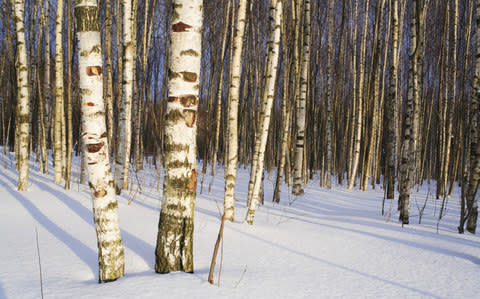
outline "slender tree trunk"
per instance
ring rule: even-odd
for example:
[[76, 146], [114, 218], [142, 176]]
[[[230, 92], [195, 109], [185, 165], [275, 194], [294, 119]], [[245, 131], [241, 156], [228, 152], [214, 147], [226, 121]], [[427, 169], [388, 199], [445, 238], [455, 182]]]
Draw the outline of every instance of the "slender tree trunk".
[[390, 78], [389, 97], [387, 102], [385, 114], [387, 123], [387, 136], [385, 152], [386, 154], [387, 172], [386, 199], [393, 199], [394, 195], [395, 175], [396, 129], [392, 124], [396, 121], [395, 116], [395, 112], [397, 104], [397, 76], [398, 68], [397, 59], [399, 34], [398, 13], [398, 0], [392, 0], [392, 47], [390, 71]]
[[107, 131], [109, 146], [112, 154], [114, 151], [115, 142], [113, 142], [114, 121], [113, 117], [113, 91], [112, 56], [113, 56], [111, 44], [112, 36], [112, 22], [111, 5], [111, 1], [107, 0], [105, 2], [105, 41], [104, 39], [105, 47], [105, 84], [104, 89], [105, 103], [107, 115]]
[[[211, 169], [212, 180], [209, 185], [209, 193], [214, 179], [217, 162], [217, 157], [219, 148], [220, 132], [222, 105], [222, 96], [224, 67], [224, 58], [227, 50], [226, 47], [226, 43], [228, 36], [228, 26], [229, 24], [228, 19], [225, 22], [223, 33], [222, 47], [220, 61], [220, 66], [218, 70], [220, 74], [217, 92], [216, 99], [217, 97], [217, 105], [215, 117], [215, 136], [213, 153], [212, 162], [212, 171]], [[227, 8], [225, 15], [232, 19], [232, 24], [234, 23], [233, 18], [230, 17], [231, 4], [231, 0], [228, 0]]]
[[116, 191], [119, 195], [122, 189], [128, 189], [128, 178], [131, 147], [131, 137], [132, 119], [131, 114], [132, 110], [133, 86], [134, 85], [133, 78], [135, 70], [134, 55], [134, 43], [132, 31], [133, 21], [132, 0], [122, 0], [123, 24], [123, 66], [121, 74], [123, 79], [122, 82], [122, 93], [119, 118], [117, 154], [115, 169], [115, 175]]
[[272, 47], [268, 55], [271, 55], [271, 58], [266, 60], [268, 61], [266, 79], [264, 97], [266, 97], [266, 104], [263, 119], [261, 126], [260, 142], [258, 152], [258, 168], [256, 173], [252, 172], [251, 176], [255, 175], [252, 194], [252, 198], [249, 204], [246, 218], [247, 224], [253, 224], [253, 220], [256, 208], [260, 200], [260, 191], [264, 170], [264, 158], [268, 135], [270, 124], [271, 111], [273, 106], [273, 102], [275, 97], [275, 86], [277, 74], [280, 38], [283, 10], [282, 10], [282, 1], [277, 1], [274, 12], [274, 25], [270, 28], [274, 30], [272, 39], [273, 43]]
[[59, 0], [57, 4], [56, 23], [55, 71], [56, 73], [55, 77], [56, 89], [55, 114], [54, 119], [54, 147], [53, 151], [54, 157], [54, 181], [56, 184], [60, 184], [62, 180], [62, 171], [63, 167], [62, 160], [62, 124], [63, 120], [62, 118], [64, 106], [63, 107], [64, 95], [64, 86], [63, 82], [64, 78], [63, 59], [62, 25], [63, 7], [63, 0]]
[[68, 1], [67, 4], [67, 66], [67, 93], [66, 98], [67, 118], [66, 122], [67, 124], [66, 137], [67, 141], [65, 179], [65, 189], [70, 189], [71, 181], [72, 156], [73, 146], [73, 131], [72, 92], [72, 49], [72, 24], [70, 14], [71, 16], [71, 1]]
[[306, 104], [309, 75], [310, 55], [311, 27], [310, 20], [310, 0], [305, 0], [303, 13], [304, 21], [304, 38], [302, 55], [302, 59], [300, 81], [300, 94], [296, 108], [297, 109], [296, 114], [297, 118], [296, 123], [297, 134], [296, 138], [295, 153], [294, 185], [291, 193], [295, 195], [300, 195], [304, 193], [303, 186], [303, 176], [304, 152], [305, 136]]
[[410, 64], [408, 86], [408, 93], [405, 111], [406, 116], [405, 118], [404, 133], [399, 170], [399, 193], [398, 210], [400, 211], [399, 220], [404, 224], [409, 224], [410, 197], [414, 176], [416, 162], [415, 157], [416, 150], [415, 147], [415, 130], [417, 126], [414, 124], [418, 98], [418, 59], [419, 53], [418, 26], [417, 22], [419, 13], [419, 0], [415, 0], [412, 4], [412, 14], [410, 34]]
[[174, 0], [174, 9], [171, 22], [169, 60], [167, 119], [165, 137], [165, 177], [163, 191], [163, 197], [156, 248], [156, 257], [155, 272], [160, 273], [167, 273], [173, 271], [193, 272], [193, 238], [194, 224], [193, 220], [197, 182], [196, 161], [196, 138], [199, 85], [199, 78], [201, 62], [202, 21], [202, 0]]
[[233, 48], [233, 57], [231, 57], [230, 74], [229, 102], [230, 104], [228, 110], [228, 150], [227, 163], [225, 173], [225, 184], [224, 207], [225, 220], [234, 221], [234, 192], [236, 177], [236, 172], [238, 161], [238, 108], [240, 89], [241, 69], [241, 63], [243, 44], [243, 39], [245, 31], [247, 0], [239, 0], [237, 11], [236, 27]]
[[[470, 127], [470, 175], [469, 182], [466, 194], [466, 202], [467, 206], [466, 221], [467, 223], [466, 230], [475, 235], [478, 216], [478, 200], [476, 196], [480, 179], [480, 136], [478, 124], [480, 112], [480, 49], [480, 2], [477, 1], [476, 11], [475, 42], [477, 48], [475, 58], [475, 69], [473, 85], [474, 89], [471, 106]], [[461, 228], [463, 233], [463, 222]]]
[[14, 0], [15, 24], [17, 39], [17, 56], [16, 60], [17, 80], [17, 134], [16, 138], [18, 138], [18, 161], [17, 163], [19, 172], [18, 185], [18, 191], [26, 191], [28, 187], [29, 165], [29, 154], [28, 150], [29, 146], [29, 132], [30, 110], [29, 101], [30, 95], [28, 83], [28, 66], [25, 40], [24, 13], [25, 2], [22, 0]]
[[103, 97], [102, 57], [98, 16], [97, 0], [80, 0], [75, 2], [75, 12], [78, 49], [79, 85], [81, 98], [82, 128], [82, 138], [85, 145], [84, 154], [87, 161], [88, 177], [90, 187], [92, 192], [94, 219], [96, 228], [99, 253], [99, 282], [114, 280], [124, 275], [124, 252], [118, 219], [118, 205], [115, 195], [114, 184], [111, 178], [111, 173], [105, 117], [105, 110]]

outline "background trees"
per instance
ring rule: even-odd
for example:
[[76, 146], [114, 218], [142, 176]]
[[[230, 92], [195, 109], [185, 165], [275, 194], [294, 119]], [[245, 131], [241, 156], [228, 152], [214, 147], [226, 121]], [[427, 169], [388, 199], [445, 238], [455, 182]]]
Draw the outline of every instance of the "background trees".
[[[271, 8], [276, 1], [216, 1], [205, 2], [202, 29], [201, 67], [194, 85], [198, 85], [198, 108], [194, 117], [198, 127], [196, 152], [206, 166], [218, 163], [226, 168], [225, 198], [227, 219], [233, 219], [235, 168], [255, 164], [256, 144], [263, 130], [265, 146], [263, 163], [265, 171], [252, 171], [252, 178], [277, 176], [275, 201], [282, 190], [300, 194], [306, 181], [318, 178], [322, 186], [342, 185], [366, 190], [369, 185], [384, 184], [387, 199], [395, 199], [397, 177], [402, 196], [400, 207], [406, 208], [409, 189], [427, 182], [436, 182], [438, 199], [447, 198], [454, 188], [461, 188], [464, 207], [460, 227], [470, 217], [478, 184], [475, 180], [477, 133], [475, 56], [479, 47], [475, 19], [478, 14], [474, 2], [465, 0], [437, 1], [357, 1], [353, 0], [329, 1], [282, 0], [283, 16], [280, 33], [277, 76], [269, 77], [269, 52], [271, 48]], [[71, 153], [68, 144], [79, 154], [82, 147], [80, 112], [82, 107], [77, 43], [70, 31], [72, 10], [71, 2], [27, 0], [23, 3], [0, 0], [0, 67], [1, 143], [5, 150], [24, 149], [23, 153], [35, 153], [47, 171], [46, 157], [53, 152], [58, 181], [67, 177], [71, 166], [60, 155]], [[104, 97], [107, 123], [107, 138], [118, 170], [117, 179], [124, 173], [126, 178], [142, 168], [143, 162], [166, 166], [168, 135], [168, 78], [175, 74], [169, 71], [170, 26], [171, 2], [163, 0], [99, 1], [99, 21], [103, 43], [99, 49], [103, 53], [102, 70], [105, 75]], [[265, 118], [264, 93], [268, 88], [273, 95], [270, 121]], [[21, 53], [22, 43], [25, 47], [25, 67], [15, 67], [15, 56]], [[25, 10], [24, 18], [15, 17], [16, 6]], [[129, 173], [121, 164], [127, 166], [135, 160], [135, 166]], [[24, 24], [25, 42], [17, 25]], [[122, 105], [131, 97], [131, 107]], [[129, 154], [126, 145], [131, 143], [133, 151]], [[27, 79], [17, 72], [28, 71]], [[132, 127], [131, 136], [122, 134]], [[124, 189], [132, 186], [118, 182]], [[125, 116], [133, 112], [131, 121]]]

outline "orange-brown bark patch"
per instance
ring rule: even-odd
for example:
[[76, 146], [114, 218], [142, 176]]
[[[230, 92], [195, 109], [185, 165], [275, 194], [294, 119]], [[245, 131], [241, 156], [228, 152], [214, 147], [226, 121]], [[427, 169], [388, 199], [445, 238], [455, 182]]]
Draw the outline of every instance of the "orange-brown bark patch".
[[102, 74], [102, 67], [100, 66], [87, 66], [86, 69], [87, 75], [90, 76], [97, 76]]

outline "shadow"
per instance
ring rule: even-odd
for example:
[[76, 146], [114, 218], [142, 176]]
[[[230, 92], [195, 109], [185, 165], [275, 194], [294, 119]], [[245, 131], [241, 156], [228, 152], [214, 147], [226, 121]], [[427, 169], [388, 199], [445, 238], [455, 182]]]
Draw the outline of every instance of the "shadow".
[[0, 282], [0, 298], [7, 298], [2, 285]]
[[[19, 192], [15, 190], [9, 185], [3, 182], [0, 182], [11, 195], [18, 200], [18, 201], [37, 222], [60, 241], [66, 245], [71, 251], [87, 265], [89, 266], [94, 276], [96, 275], [97, 269], [97, 253], [87, 246], [54, 223], [45, 215], [28, 199]], [[2, 172], [0, 174], [14, 185], [16, 182]]]
[[397, 287], [417, 293], [422, 296], [426, 296], [434, 298], [442, 298], [426, 291], [415, 288], [393, 281], [391, 281], [375, 275], [363, 272], [341, 265], [336, 264], [327, 260], [322, 259], [318, 257], [307, 254], [281, 245], [269, 242], [263, 239], [252, 234], [247, 233], [240, 230], [238, 228], [230, 227], [230, 229], [234, 230], [239, 233], [245, 236], [249, 237], [253, 239], [277, 248], [284, 250], [288, 252], [299, 256], [308, 258], [314, 261], [318, 262], [346, 271], [362, 276], [369, 279], [374, 279], [381, 282]]
[[[75, 200], [70, 199], [65, 197], [65, 194], [53, 188], [37, 179], [36, 175], [33, 175], [36, 177], [31, 179], [38, 187], [45, 191], [50, 193], [56, 197], [67, 207], [75, 213], [85, 222], [95, 229], [95, 225], [93, 221], [93, 216], [92, 211], [83, 206], [82, 204]], [[154, 258], [154, 247], [150, 244], [123, 229], [121, 229], [122, 238], [124, 242], [124, 246], [127, 247], [138, 255], [150, 266]], [[134, 246], [127, 246], [127, 244], [134, 244]]]

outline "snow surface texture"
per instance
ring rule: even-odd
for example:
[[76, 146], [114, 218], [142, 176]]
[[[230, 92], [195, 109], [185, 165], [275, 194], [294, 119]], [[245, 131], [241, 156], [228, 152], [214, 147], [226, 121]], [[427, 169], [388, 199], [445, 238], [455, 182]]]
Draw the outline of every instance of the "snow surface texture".
[[[195, 217], [194, 274], [174, 273], [162, 275], [153, 272], [154, 251], [160, 207], [161, 183], [157, 192], [158, 174], [164, 172], [148, 166], [136, 176], [132, 169], [130, 191], [124, 192], [119, 198], [120, 223], [126, 252], [126, 276], [114, 282], [103, 284], [97, 284], [97, 249], [90, 192], [87, 186], [78, 184], [78, 157], [74, 162], [72, 191], [64, 191], [62, 186], [54, 184], [52, 176], [39, 173], [37, 164], [32, 160], [28, 192], [16, 192], [17, 176], [13, 156], [0, 154], [0, 289], [0, 298], [40, 298], [40, 280], [35, 228], [38, 233], [42, 272], [44, 298], [320, 298], [331, 297], [354, 298], [480, 298], [480, 237], [468, 234], [459, 235], [456, 230], [459, 212], [458, 193], [449, 199], [446, 212], [437, 229], [437, 220], [441, 203], [429, 194], [421, 225], [418, 222], [420, 209], [425, 201], [428, 190], [428, 185], [412, 197], [410, 225], [403, 227], [397, 222], [396, 202], [385, 204], [390, 217], [381, 216], [383, 192], [380, 188], [369, 192], [347, 191], [345, 187], [336, 186], [331, 190], [318, 188], [318, 180], [311, 181], [306, 187], [304, 196], [293, 198], [284, 185], [280, 205], [271, 204], [274, 176], [265, 180], [265, 205], [258, 208], [253, 227], [243, 223], [249, 171], [242, 168], [238, 171], [236, 191], [236, 222], [225, 224], [223, 251], [223, 262], [220, 285], [210, 285], [207, 280], [214, 244], [219, 230], [224, 185], [222, 168], [218, 168], [211, 194], [206, 193], [211, 177], [205, 177], [203, 195], [198, 192]], [[215, 277], [216, 284], [219, 279], [220, 252]]]

